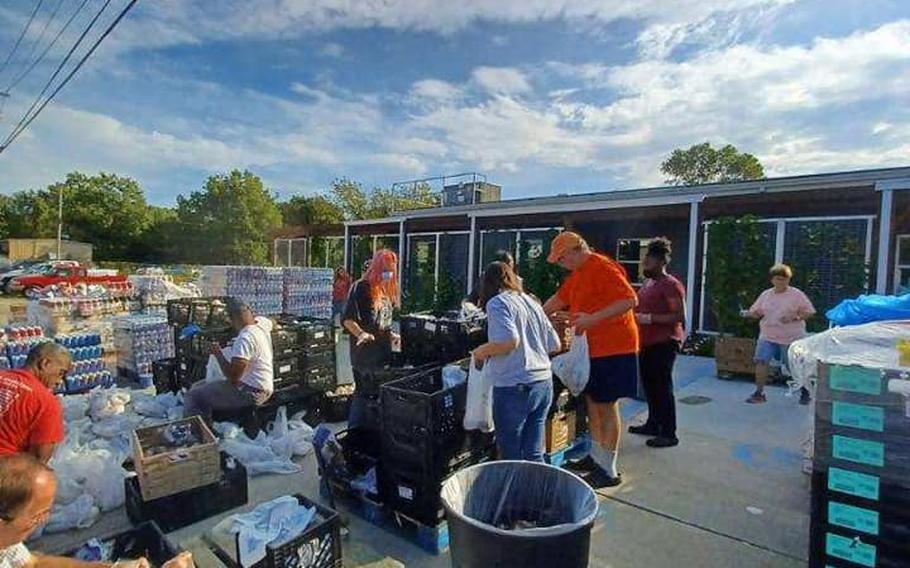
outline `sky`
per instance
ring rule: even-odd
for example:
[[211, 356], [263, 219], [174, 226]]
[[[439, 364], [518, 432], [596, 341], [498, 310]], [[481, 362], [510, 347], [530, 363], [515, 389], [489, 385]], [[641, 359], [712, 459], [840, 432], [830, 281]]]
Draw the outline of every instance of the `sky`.
[[[201, 189], [206, 177], [236, 168], [254, 171], [280, 198], [324, 192], [334, 178], [347, 177], [371, 187], [417, 178], [477, 171], [503, 187], [503, 198], [624, 189], [661, 184], [660, 163], [673, 149], [707, 141], [735, 146], [758, 156], [770, 176], [910, 165], [910, 3], [903, 0], [424, 0], [141, 0], [63, 91], [0, 158], [0, 193], [47, 186], [72, 171], [116, 173], [138, 179], [152, 204], [173, 205], [178, 195]], [[10, 131], [104, 0], [84, 0], [86, 4], [48, 56], [11, 91], [0, 117], [0, 136]], [[0, 74], [0, 92], [24, 69], [83, 0], [44, 0], [19, 52]], [[0, 59], [7, 55], [38, 0], [6, 0], [0, 3]], [[109, 23], [127, 0], [112, 1], [98, 22]]]

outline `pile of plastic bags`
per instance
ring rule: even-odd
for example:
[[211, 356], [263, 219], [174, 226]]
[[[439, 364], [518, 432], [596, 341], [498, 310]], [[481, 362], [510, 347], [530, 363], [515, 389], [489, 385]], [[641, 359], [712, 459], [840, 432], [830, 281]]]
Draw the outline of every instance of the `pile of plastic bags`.
[[248, 513], [233, 515], [227, 518], [216, 526], [213, 533], [233, 533], [239, 535], [238, 563], [244, 567], [252, 566], [265, 558], [267, 544], [274, 542], [286, 542], [304, 532], [315, 517], [316, 509], [302, 506], [294, 496], [284, 496], [261, 504]]
[[291, 459], [312, 453], [313, 430], [302, 420], [304, 413], [298, 413], [288, 420], [286, 408], [280, 407], [275, 420], [266, 431], [260, 431], [254, 440], [249, 438], [240, 427], [232, 423], [217, 423], [213, 426], [221, 438], [219, 445], [221, 449], [236, 458], [244, 465], [251, 476], [267, 473], [290, 474], [299, 473], [303, 468]]
[[72, 395], [61, 398], [66, 428], [66, 440], [56, 450], [50, 464], [55, 469], [58, 479], [58, 491], [50, 520], [43, 530], [49, 533], [88, 527], [95, 523], [101, 512], [112, 510], [123, 505], [125, 497], [123, 480], [129, 473], [121, 466], [131, 453], [130, 433], [134, 429], [162, 423], [182, 416], [182, 397], [170, 394], [156, 396], [148, 391], [113, 388], [95, 390], [83, 395]]

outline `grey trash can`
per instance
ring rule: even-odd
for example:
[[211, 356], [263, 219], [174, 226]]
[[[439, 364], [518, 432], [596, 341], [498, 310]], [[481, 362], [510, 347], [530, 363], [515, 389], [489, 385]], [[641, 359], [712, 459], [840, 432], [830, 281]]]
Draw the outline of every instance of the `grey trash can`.
[[448, 523], [452, 566], [458, 568], [530, 567], [571, 568], [588, 566], [590, 535], [598, 509], [596, 494], [585, 482], [572, 473], [546, 464], [518, 461], [497, 461], [469, 467], [450, 477], [443, 486], [441, 495]]

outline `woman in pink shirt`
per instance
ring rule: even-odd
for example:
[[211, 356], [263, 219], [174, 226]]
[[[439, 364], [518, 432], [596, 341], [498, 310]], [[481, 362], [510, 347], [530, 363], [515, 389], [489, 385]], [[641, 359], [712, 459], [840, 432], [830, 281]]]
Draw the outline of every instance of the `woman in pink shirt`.
[[[769, 271], [773, 287], [764, 291], [744, 315], [748, 317], [760, 320], [760, 334], [755, 351], [756, 375], [756, 391], [745, 401], [754, 404], [766, 402], [764, 387], [768, 378], [770, 361], [776, 359], [786, 366], [789, 345], [804, 336], [806, 332], [805, 320], [815, 314], [815, 310], [809, 298], [800, 290], [789, 285], [792, 277], [792, 269], [784, 264], [776, 264]], [[801, 403], [808, 404], [808, 391], [801, 393]]]

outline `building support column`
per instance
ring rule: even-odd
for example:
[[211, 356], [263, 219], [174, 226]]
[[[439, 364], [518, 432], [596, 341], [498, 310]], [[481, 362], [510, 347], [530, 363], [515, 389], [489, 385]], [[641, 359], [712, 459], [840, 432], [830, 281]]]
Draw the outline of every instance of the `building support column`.
[[687, 279], [686, 284], [686, 320], [685, 324], [687, 333], [693, 333], [694, 313], [694, 304], [696, 281], [696, 265], [698, 240], [699, 218], [699, 203], [693, 200], [690, 204], [689, 220], [688, 251]]
[[470, 219], [469, 246], [468, 257], [468, 264], [466, 288], [466, 296], [471, 293], [475, 278], [475, 270], [476, 226], [476, 217], [471, 214]]
[[351, 273], [353, 272], [349, 263], [350, 229], [349, 225], [345, 222], [344, 229], [344, 240], [343, 261], [345, 270]]
[[402, 219], [399, 223], [399, 243], [398, 266], [398, 277], [400, 283], [403, 274], [405, 263], [405, 256], [408, 252], [408, 248], [405, 239], [405, 219]]
[[876, 294], [887, 294], [888, 270], [891, 245], [891, 232], [893, 205], [893, 189], [889, 187], [881, 189], [881, 207], [879, 221], [879, 231], [876, 276]]

